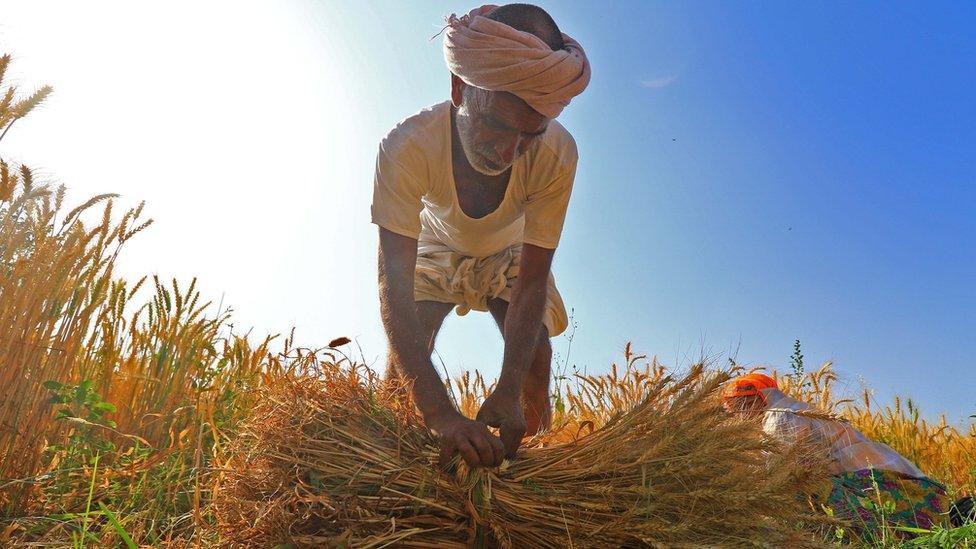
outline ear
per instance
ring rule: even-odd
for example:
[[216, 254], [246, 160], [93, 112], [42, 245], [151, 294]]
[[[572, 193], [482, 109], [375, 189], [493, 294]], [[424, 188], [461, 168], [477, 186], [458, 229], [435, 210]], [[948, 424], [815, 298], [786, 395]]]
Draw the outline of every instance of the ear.
[[462, 92], [466, 84], [457, 75], [451, 74], [451, 97], [453, 106], [456, 108], [460, 106], [462, 101]]

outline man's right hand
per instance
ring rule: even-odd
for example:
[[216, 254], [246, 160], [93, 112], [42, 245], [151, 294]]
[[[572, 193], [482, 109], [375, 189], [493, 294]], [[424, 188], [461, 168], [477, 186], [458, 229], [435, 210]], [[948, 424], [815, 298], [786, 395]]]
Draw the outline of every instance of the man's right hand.
[[428, 426], [439, 440], [440, 444], [440, 464], [442, 468], [447, 466], [455, 454], [459, 453], [470, 467], [495, 467], [500, 465], [505, 455], [504, 446], [499, 438], [491, 434], [486, 424], [465, 417], [456, 411], [452, 411], [441, 418], [433, 418], [427, 422]]

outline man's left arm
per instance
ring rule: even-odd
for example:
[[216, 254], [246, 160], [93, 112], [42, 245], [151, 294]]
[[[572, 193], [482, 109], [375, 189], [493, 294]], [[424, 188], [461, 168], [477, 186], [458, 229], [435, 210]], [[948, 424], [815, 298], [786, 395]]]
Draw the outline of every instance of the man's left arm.
[[486, 400], [479, 411], [477, 419], [493, 427], [498, 427], [508, 457], [513, 457], [526, 430], [526, 424], [521, 405], [521, 396], [525, 377], [531, 365], [543, 325], [542, 321], [546, 303], [548, 278], [554, 250], [525, 243], [522, 247], [518, 276], [514, 282], [504, 324], [504, 351], [502, 368], [498, 383], [494, 391]]

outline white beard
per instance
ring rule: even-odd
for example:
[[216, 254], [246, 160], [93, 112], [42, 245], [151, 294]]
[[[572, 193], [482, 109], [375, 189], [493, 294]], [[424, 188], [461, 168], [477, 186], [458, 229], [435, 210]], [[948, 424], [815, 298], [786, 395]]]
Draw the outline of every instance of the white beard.
[[471, 120], [466, 108], [463, 106], [457, 110], [455, 119], [457, 126], [457, 130], [462, 149], [469, 164], [477, 172], [487, 176], [497, 176], [509, 169], [510, 165], [505, 165], [500, 168], [494, 168], [490, 167], [485, 164], [485, 157], [493, 157], [493, 151], [477, 151], [478, 147], [471, 143], [470, 134]]

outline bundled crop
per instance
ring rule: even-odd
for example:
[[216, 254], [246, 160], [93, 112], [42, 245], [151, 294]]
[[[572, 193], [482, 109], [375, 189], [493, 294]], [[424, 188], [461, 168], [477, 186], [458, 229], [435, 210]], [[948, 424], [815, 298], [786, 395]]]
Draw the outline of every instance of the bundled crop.
[[437, 470], [437, 447], [408, 400], [396, 398], [374, 376], [324, 363], [316, 378], [300, 377], [262, 388], [258, 403], [229, 453], [212, 507], [223, 541], [260, 546], [290, 543], [300, 546], [339, 545], [350, 547], [414, 546], [431, 547], [495, 546], [506, 547], [575, 547], [704, 545], [743, 546], [763, 544], [802, 546], [809, 540], [795, 528], [798, 523], [814, 521], [799, 492], [818, 477], [809, 462], [765, 439], [755, 424], [727, 418], [714, 394], [725, 376], [705, 373], [700, 365], [678, 380], [667, 375], [652, 382], [633, 408], [616, 414], [587, 434], [578, 433], [565, 443], [567, 427], [532, 440], [517, 458], [494, 470], [470, 470], [458, 461], [447, 471]]

